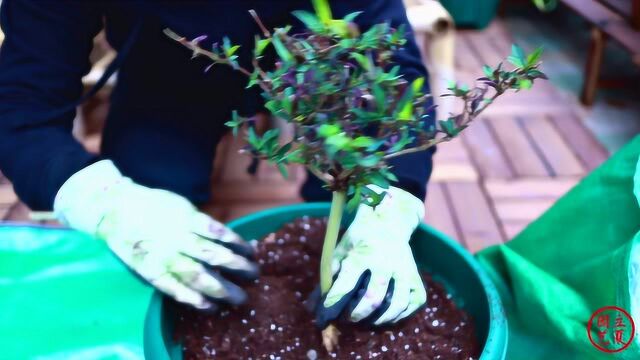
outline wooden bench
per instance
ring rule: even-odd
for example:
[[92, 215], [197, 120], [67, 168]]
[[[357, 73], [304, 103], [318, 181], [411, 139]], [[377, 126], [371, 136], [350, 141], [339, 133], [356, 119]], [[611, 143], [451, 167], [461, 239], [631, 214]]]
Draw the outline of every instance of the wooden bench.
[[603, 0], [607, 4], [594, 0], [561, 0], [565, 5], [587, 20], [592, 26], [590, 47], [585, 69], [585, 77], [581, 97], [582, 104], [593, 105], [597, 88], [605, 43], [608, 37], [613, 39], [631, 54], [633, 62], [640, 67], [640, 33], [637, 29], [640, 25], [640, 0]]

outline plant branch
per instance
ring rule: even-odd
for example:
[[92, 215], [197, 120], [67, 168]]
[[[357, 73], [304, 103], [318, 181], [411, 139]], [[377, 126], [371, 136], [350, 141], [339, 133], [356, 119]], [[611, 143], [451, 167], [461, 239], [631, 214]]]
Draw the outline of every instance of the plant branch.
[[254, 9], [250, 9], [249, 12], [251, 16], [252, 16], [254, 20], [260, 28], [263, 33], [264, 36], [268, 38], [272, 36], [271, 35], [270, 31], [266, 28]]
[[246, 69], [240, 66], [236, 66], [229, 61], [229, 59], [220, 56], [210, 51], [205, 50], [196, 44], [188, 40], [185, 37], [181, 36], [169, 29], [164, 29], [164, 33], [170, 38], [178, 42], [187, 48], [193, 51], [194, 56], [201, 55], [205, 56], [217, 63], [228, 65], [239, 71], [245, 75], [250, 77], [252, 73]]

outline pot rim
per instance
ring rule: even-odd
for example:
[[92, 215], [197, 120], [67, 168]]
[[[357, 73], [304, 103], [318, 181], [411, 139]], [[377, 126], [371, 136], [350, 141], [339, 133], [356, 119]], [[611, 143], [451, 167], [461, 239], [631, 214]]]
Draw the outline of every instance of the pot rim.
[[[505, 311], [498, 292], [492, 280], [471, 253], [447, 235], [433, 228], [425, 223], [421, 223], [416, 231], [422, 231], [443, 242], [462, 258], [478, 277], [486, 297], [489, 325], [485, 342], [479, 360], [503, 360], [506, 356], [508, 337], [508, 325]], [[157, 360], [166, 360], [175, 359], [177, 355], [181, 353], [180, 347], [168, 349], [164, 334], [167, 321], [163, 321], [163, 295], [157, 291], [152, 296], [145, 320], [144, 340], [145, 356]], [[227, 224], [230, 228], [235, 229], [247, 226], [260, 220], [276, 215], [294, 212], [305, 212], [316, 213], [329, 210], [330, 203], [300, 203], [276, 207], [252, 213], [234, 220]], [[154, 351], [153, 357], [149, 357], [147, 352], [151, 349], [164, 349], [161, 355]]]

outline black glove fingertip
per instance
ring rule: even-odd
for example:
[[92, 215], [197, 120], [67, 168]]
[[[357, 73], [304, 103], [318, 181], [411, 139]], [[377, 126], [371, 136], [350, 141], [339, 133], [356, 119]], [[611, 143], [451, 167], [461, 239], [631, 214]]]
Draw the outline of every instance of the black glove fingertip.
[[[389, 284], [383, 300], [377, 309], [373, 311], [370, 315], [363, 319], [357, 323], [367, 326], [373, 325], [388, 309], [390, 307], [393, 296], [395, 285], [395, 280], [392, 278]], [[349, 311], [353, 311], [354, 307]]]
[[230, 304], [235, 306], [244, 304], [247, 300], [248, 296], [244, 290], [238, 286], [222, 277], [219, 273], [216, 272], [211, 269], [207, 269], [207, 272], [213, 277], [224, 287], [226, 294], [225, 298], [217, 298], [204, 295], [210, 300], [216, 302], [222, 302]]
[[355, 294], [359, 293], [361, 289], [365, 288], [369, 281], [371, 272], [366, 269], [361, 275], [356, 283], [354, 288], [343, 296], [340, 300], [330, 307], [324, 307], [324, 303], [326, 296], [322, 297], [321, 301], [318, 305], [316, 312], [316, 326], [321, 329], [324, 329], [329, 323], [334, 321], [339, 318], [341, 314], [343, 314], [345, 309], [352, 300]]

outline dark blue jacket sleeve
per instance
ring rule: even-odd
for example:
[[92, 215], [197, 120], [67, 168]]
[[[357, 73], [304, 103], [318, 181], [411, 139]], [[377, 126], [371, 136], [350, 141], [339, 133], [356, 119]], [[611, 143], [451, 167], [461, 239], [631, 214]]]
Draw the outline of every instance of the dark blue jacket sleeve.
[[[337, 0], [330, 3], [335, 10], [334, 18], [343, 17], [348, 13], [356, 11], [364, 11], [361, 15], [357, 17], [356, 21], [361, 29], [365, 30], [376, 24], [388, 22], [394, 29], [405, 24], [407, 31], [407, 42], [404, 48], [395, 54], [394, 63], [400, 66], [400, 71], [409, 82], [419, 77], [426, 79], [424, 93], [430, 93], [428, 82], [429, 78], [411, 29], [402, 0]], [[435, 149], [407, 154], [390, 160], [394, 173], [399, 179], [397, 186], [424, 200], [426, 193], [426, 185], [432, 172], [432, 156]], [[424, 127], [428, 127], [435, 122], [433, 111]], [[431, 106], [430, 102], [427, 107]]]
[[82, 88], [81, 77], [90, 70], [88, 56], [92, 46], [92, 40], [101, 27], [101, 17], [93, 1], [3, 0], [0, 12], [0, 24], [5, 35], [5, 39], [0, 50], [0, 169], [13, 183], [16, 192], [21, 199], [33, 209], [42, 210], [51, 209], [55, 195], [62, 184], [75, 172], [95, 161], [95, 155], [90, 154], [70, 135], [75, 111], [73, 104], [81, 97]]

